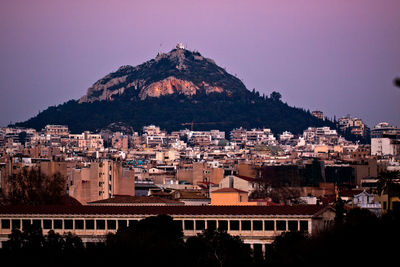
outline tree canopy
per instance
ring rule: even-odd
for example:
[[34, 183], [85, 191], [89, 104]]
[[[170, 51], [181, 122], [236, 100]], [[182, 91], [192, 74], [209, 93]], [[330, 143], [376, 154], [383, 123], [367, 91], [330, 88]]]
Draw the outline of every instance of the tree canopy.
[[20, 172], [13, 174], [8, 177], [8, 185], [5, 201], [11, 204], [18, 205], [39, 205], [62, 204], [65, 199], [66, 193], [66, 178], [59, 173], [49, 176], [44, 174], [37, 169], [33, 169], [23, 168]]

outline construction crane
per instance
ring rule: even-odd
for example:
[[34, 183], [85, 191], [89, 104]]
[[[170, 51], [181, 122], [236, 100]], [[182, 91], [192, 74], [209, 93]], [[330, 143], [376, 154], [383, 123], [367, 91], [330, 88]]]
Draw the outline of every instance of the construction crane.
[[190, 125], [191, 127], [191, 131], [193, 131], [195, 123], [197, 125], [217, 124], [225, 124], [229, 122], [195, 122], [191, 121], [193, 122], [183, 123], [180, 125], [185, 126]]

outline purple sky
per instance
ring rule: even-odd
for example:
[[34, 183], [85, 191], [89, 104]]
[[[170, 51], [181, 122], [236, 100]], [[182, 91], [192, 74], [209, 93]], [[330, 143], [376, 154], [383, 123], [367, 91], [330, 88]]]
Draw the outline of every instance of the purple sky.
[[321, 109], [328, 117], [350, 115], [360, 117], [372, 128], [377, 122], [384, 121], [400, 126], [400, 89], [393, 87], [393, 79], [400, 74], [400, 0], [346, 0], [324, 1], [318, 0], [268, 1], [172, 0], [151, 1], [59, 0], [0, 0], [0, 127], [12, 122], [26, 120], [51, 105], [59, 104], [71, 99], [77, 99], [84, 94], [90, 85], [121, 65], [136, 65], [155, 57], [159, 50], [166, 52], [173, 48], [178, 41], [185, 43], [190, 50], [197, 50], [243, 80], [246, 86], [267, 94], [274, 90], [279, 91], [288, 104], [312, 110]]

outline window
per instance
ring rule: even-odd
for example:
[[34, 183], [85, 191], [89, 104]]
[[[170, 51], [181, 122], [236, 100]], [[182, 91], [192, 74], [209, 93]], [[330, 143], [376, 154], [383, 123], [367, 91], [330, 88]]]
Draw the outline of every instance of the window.
[[116, 228], [116, 220], [107, 220], [107, 229], [111, 230], [115, 230]]
[[193, 220], [185, 220], [184, 223], [184, 230], [194, 230], [194, 225]]
[[84, 228], [84, 221], [79, 219], [77, 220], [75, 220], [75, 229], [79, 230], [83, 230]]
[[237, 220], [231, 220], [230, 223], [230, 230], [233, 231], [238, 231], [239, 229], [239, 221]]
[[241, 221], [241, 225], [242, 229], [240, 230], [245, 231], [250, 231], [251, 229], [251, 221], [247, 220], [243, 220], [245, 221]]
[[277, 220], [279, 221], [276, 221], [276, 227], [278, 231], [286, 231], [286, 221], [281, 220]]
[[2, 219], [1, 222], [1, 228], [4, 229], [10, 229], [11, 223], [10, 225], [10, 220], [8, 219]]
[[196, 230], [204, 230], [205, 228], [205, 221], [203, 220], [196, 220], [195, 223]]
[[96, 229], [103, 230], [105, 229], [105, 220], [96, 220]]
[[94, 230], [94, 220], [85, 220], [86, 228], [86, 230]]
[[208, 220], [207, 223], [207, 229], [212, 230], [216, 230], [216, 220]]
[[266, 220], [265, 219], [264, 224], [265, 231], [274, 231], [275, 229], [275, 224], [273, 220]]
[[43, 220], [43, 229], [49, 229], [53, 228], [53, 222], [50, 220]]
[[127, 220], [118, 220], [118, 229], [122, 229], [127, 227]]
[[55, 219], [53, 223], [54, 223], [54, 229], [62, 229], [62, 224], [63, 226], [62, 222], [63, 221], [59, 219]]
[[308, 230], [308, 221], [300, 221], [300, 231], [304, 231], [307, 232]]
[[69, 220], [64, 220], [64, 229], [68, 229], [69, 230], [73, 229], [73, 220], [71, 219], [67, 219]]
[[298, 221], [297, 221], [292, 220], [288, 221], [288, 230], [291, 231], [298, 231]]
[[256, 220], [258, 221], [253, 221], [253, 231], [262, 231], [263, 229], [262, 225], [262, 221], [260, 220]]
[[228, 229], [228, 221], [226, 220], [219, 220], [218, 223], [218, 230], [225, 231], [229, 230]]
[[12, 228], [15, 229], [20, 229], [21, 227], [21, 221], [18, 219], [13, 219], [12, 222]]

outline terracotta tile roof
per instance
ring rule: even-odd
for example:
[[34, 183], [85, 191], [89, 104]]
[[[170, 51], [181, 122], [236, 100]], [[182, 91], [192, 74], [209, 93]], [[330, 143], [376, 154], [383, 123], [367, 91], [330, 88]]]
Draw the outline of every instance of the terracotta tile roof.
[[96, 205], [101, 204], [99, 205], [114, 204], [177, 204], [181, 204], [182, 206], [183, 203], [178, 201], [169, 199], [167, 198], [163, 198], [151, 196], [139, 196], [119, 195], [115, 195], [114, 197], [102, 200], [94, 201], [87, 204], [92, 205]]
[[86, 205], [84, 206], [0, 206], [0, 215], [17, 214], [54, 215], [100, 215], [104, 216], [111, 215], [144, 215], [149, 216], [161, 214], [176, 215], [261, 215], [283, 215], [297, 215], [312, 216], [317, 214], [329, 206], [315, 205], [301, 205], [267, 206], [180, 206], [176, 205], [166, 206], [94, 206]]
[[210, 199], [204, 195], [202, 191], [198, 190], [177, 190], [179, 193], [180, 194], [179, 199]]
[[254, 182], [255, 178], [245, 176], [239, 175], [235, 175], [238, 177], [249, 182]]
[[234, 192], [243, 193], [248, 193], [248, 192], [234, 188], [223, 188], [210, 192], [213, 193], [230, 193]]

